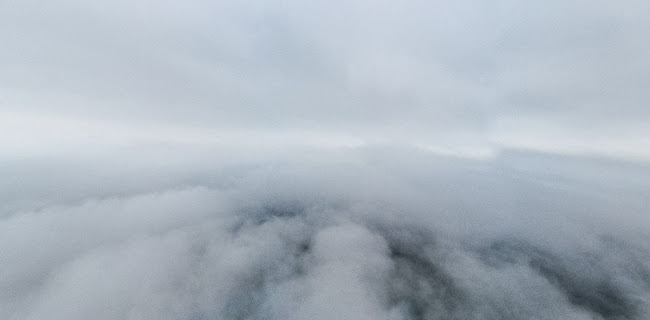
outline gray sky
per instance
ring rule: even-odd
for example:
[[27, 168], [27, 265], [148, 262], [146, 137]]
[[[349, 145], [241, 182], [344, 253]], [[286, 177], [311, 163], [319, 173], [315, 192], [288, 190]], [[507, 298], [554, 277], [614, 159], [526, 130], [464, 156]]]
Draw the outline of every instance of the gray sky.
[[120, 142], [136, 140], [148, 135], [155, 140], [208, 141], [212, 139], [229, 142], [272, 136], [281, 144], [287, 136], [306, 135], [341, 144], [394, 142], [424, 145], [431, 149], [470, 149], [479, 154], [505, 147], [528, 148], [549, 152], [602, 154], [616, 157], [650, 159], [650, 136], [647, 129], [650, 113], [650, 3], [642, 0], [632, 0], [614, 4], [607, 1], [546, 1], [538, 4], [515, 1], [410, 1], [397, 3], [393, 1], [248, 1], [91, 1], [9, 1], [0, 11], [0, 107], [4, 150], [16, 150], [13, 136], [22, 138], [21, 151], [33, 144], [32, 152], [48, 145], [79, 145], [80, 136], [96, 136], [93, 141]]
[[409, 320], [428, 319], [495, 320], [546, 319], [610, 320], [645, 319], [650, 312], [650, 18], [649, 0], [611, 1], [386, 1], [243, 1], [11, 0], [0, 4], [0, 319], [134, 319], [338, 319]]

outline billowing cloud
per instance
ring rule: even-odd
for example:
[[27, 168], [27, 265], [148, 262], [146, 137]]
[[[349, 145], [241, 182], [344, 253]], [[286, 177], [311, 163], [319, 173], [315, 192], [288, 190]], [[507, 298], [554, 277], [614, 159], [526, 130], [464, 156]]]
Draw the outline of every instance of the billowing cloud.
[[[213, 318], [236, 319], [447, 319], [642, 319], [648, 311], [650, 263], [647, 226], [649, 168], [639, 165], [527, 153], [508, 153], [491, 160], [442, 157], [418, 149], [378, 147], [341, 150], [294, 149], [290, 158], [239, 157], [235, 164], [215, 161], [202, 162], [180, 161], [159, 166], [127, 167], [120, 161], [85, 160], [94, 175], [80, 180], [86, 168], [49, 164], [78, 189], [48, 187], [50, 200], [37, 194], [48, 175], [25, 169], [40, 176], [18, 183], [32, 199], [8, 199], [0, 226], [2, 273], [2, 317], [18, 319], [206, 319]], [[139, 179], [129, 180], [133, 169]]]
[[7, 3], [0, 14], [0, 319], [384, 319], [388, 320], [479, 319], [565, 319], [604, 320], [645, 319], [650, 312], [650, 135], [648, 131], [650, 88], [650, 9], [648, 1], [632, 0], [622, 5], [603, 1], [491, 2], [371, 1], [126, 1], [29, 0]]

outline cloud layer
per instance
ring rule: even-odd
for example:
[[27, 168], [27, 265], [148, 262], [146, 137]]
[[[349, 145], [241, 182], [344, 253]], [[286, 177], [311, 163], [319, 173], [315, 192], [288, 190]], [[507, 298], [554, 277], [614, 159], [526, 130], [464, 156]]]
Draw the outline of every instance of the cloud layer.
[[[5, 44], [0, 52], [2, 109], [45, 116], [52, 115], [135, 123], [143, 122], [225, 129], [251, 129], [275, 132], [295, 129], [356, 136], [366, 139], [402, 139], [441, 144], [480, 143], [568, 152], [569, 147], [552, 149], [568, 135], [578, 140], [570, 146], [582, 152], [616, 154], [606, 150], [647, 133], [650, 71], [647, 54], [650, 50], [648, 1], [636, 0], [617, 6], [605, 1], [555, 1], [534, 4], [505, 0], [486, 3], [476, 1], [444, 2], [408, 1], [404, 2], [380, 1], [276, 2], [260, 0], [244, 4], [234, 1], [139, 2], [62, 0], [58, 1], [22, 1], [9, 4], [0, 15], [0, 39]], [[633, 147], [623, 148], [623, 157], [638, 156], [634, 149], [648, 149], [647, 139], [636, 139]], [[559, 137], [548, 132], [561, 132]]]
[[[38, 195], [43, 179], [23, 180], [19, 185], [34, 198], [8, 199], [0, 226], [2, 270], [0, 274], [2, 318], [20, 319], [392, 319], [643, 319], [650, 306], [650, 251], [647, 240], [648, 185], [650, 169], [640, 165], [530, 153], [510, 152], [490, 161], [437, 156], [415, 148], [383, 147], [349, 149], [342, 153], [332, 150], [294, 149], [291, 158], [266, 159], [239, 155], [235, 165], [213, 160], [191, 165], [195, 172], [180, 170], [189, 167], [190, 160], [166, 164], [165, 171], [146, 166], [128, 169], [118, 161], [86, 160], [95, 175], [73, 183], [83, 190], [50, 189], [50, 201]], [[86, 169], [52, 164], [65, 178], [78, 179]], [[138, 180], [128, 180], [129, 170], [138, 171]]]
[[530, 319], [639, 320], [650, 314], [650, 108], [650, 18], [648, 0], [611, 1], [553, 0], [541, 3], [461, 1], [229, 1], [24, 0], [7, 3], [0, 11], [0, 319], [365, 319], [410, 320]]

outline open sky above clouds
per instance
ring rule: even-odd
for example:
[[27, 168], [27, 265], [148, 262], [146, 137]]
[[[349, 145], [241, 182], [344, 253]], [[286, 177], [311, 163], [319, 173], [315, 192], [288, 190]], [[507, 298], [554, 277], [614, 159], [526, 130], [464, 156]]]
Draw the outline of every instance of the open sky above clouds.
[[315, 142], [341, 144], [399, 142], [480, 154], [503, 147], [526, 148], [550, 152], [592, 154], [649, 159], [650, 83], [650, 5], [647, 1], [631, 0], [617, 5], [607, 1], [553, 1], [533, 4], [516, 1], [250, 1], [60, 1], [10, 1], [0, 11], [0, 109], [2, 113], [2, 145], [8, 150], [38, 149], [40, 144], [78, 144], [81, 135], [113, 143], [143, 140], [167, 140], [174, 142], [271, 138], [282, 141], [288, 136], [309, 136], [307, 145]]
[[650, 1], [606, 1], [382, 1], [241, 1], [11, 0], [0, 4], [0, 319], [36, 319], [369, 319], [406, 320], [535, 319], [642, 320], [650, 313], [650, 33]]

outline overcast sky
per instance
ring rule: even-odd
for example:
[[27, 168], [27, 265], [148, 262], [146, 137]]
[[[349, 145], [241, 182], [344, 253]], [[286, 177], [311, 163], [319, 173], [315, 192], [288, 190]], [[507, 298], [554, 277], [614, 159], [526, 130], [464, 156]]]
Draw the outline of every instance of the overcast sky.
[[619, 4], [608, 1], [547, 1], [536, 3], [503, 0], [493, 1], [253, 1], [32, 1], [7, 1], [0, 11], [0, 121], [1, 145], [7, 152], [35, 152], [51, 145], [79, 145], [88, 140], [111, 144], [145, 140], [178, 142], [255, 140], [258, 135], [284, 142], [287, 136], [309, 136], [307, 144], [326, 141], [330, 144], [405, 143], [474, 154], [487, 154], [503, 147], [535, 149], [548, 152], [597, 154], [621, 158], [650, 159], [650, 58], [650, 2], [642, 0], [630, 0]]
[[650, 312], [650, 0], [451, 1], [323, 0], [312, 1], [104, 0], [0, 0], [0, 319], [121, 320], [293, 319], [466, 320], [645, 320]]

